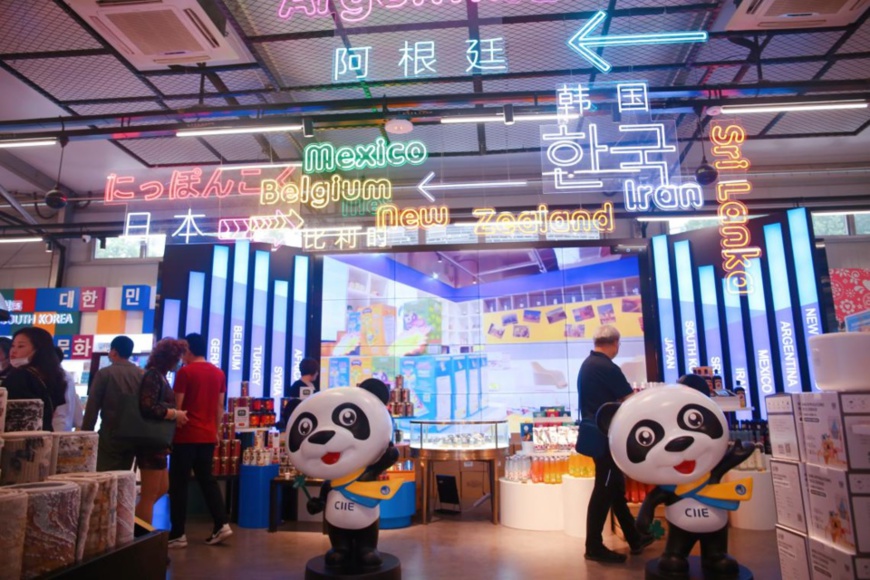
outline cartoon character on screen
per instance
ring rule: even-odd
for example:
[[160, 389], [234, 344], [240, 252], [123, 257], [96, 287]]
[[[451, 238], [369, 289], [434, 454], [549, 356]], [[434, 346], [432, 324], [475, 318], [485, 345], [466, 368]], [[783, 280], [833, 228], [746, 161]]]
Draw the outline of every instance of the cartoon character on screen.
[[398, 452], [391, 443], [392, 423], [386, 406], [390, 392], [384, 382], [369, 378], [358, 387], [335, 388], [316, 393], [298, 404], [288, 420], [287, 444], [291, 461], [297, 469], [308, 476], [325, 480], [318, 497], [310, 498], [307, 504], [308, 513], [315, 514], [324, 511], [331, 548], [325, 555], [326, 566], [346, 568], [377, 568], [383, 561], [377, 549], [379, 528], [380, 501], [393, 497], [401, 485], [400, 481], [378, 481], [378, 476], [398, 460]]
[[671, 386], [639, 392], [622, 403], [611, 403], [602, 407], [597, 414], [598, 426], [608, 434], [610, 447], [615, 463], [629, 478], [657, 486], [646, 496], [635, 522], [639, 531], [648, 534], [655, 507], [663, 502], [666, 506], [665, 515], [670, 525], [665, 550], [659, 560], [658, 573], [684, 578], [689, 572], [688, 556], [695, 543], [700, 541], [702, 565], [708, 577], [730, 577], [739, 573], [738, 563], [727, 554], [728, 538], [728, 512], [737, 509], [740, 501], [751, 499], [752, 478], [726, 483], [720, 482], [723, 475], [750, 457], [755, 448], [752, 444], [729, 442], [729, 429], [723, 413], [711, 399], [689, 387]]

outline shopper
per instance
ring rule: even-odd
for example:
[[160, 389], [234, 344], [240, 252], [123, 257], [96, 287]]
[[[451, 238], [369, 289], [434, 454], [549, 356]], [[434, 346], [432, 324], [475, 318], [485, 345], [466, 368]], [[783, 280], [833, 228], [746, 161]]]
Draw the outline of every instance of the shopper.
[[[73, 375], [65, 369], [63, 369], [66, 382], [65, 398], [66, 402], [55, 409], [52, 422], [54, 430], [59, 432], [64, 431], [68, 432], [74, 430], [72, 428], [81, 429], [83, 421], [83, 409], [81, 401], [76, 391], [76, 384]], [[59, 347], [55, 347], [55, 352], [59, 361], [63, 361], [64, 357], [64, 353]]]
[[135, 452], [132, 444], [117, 439], [115, 435], [118, 425], [122, 395], [137, 395], [142, 382], [143, 372], [141, 368], [129, 361], [134, 348], [133, 340], [121, 334], [111, 341], [108, 355], [111, 365], [101, 369], [95, 374], [89, 392], [82, 429], [94, 431], [98, 415], [101, 419], [97, 463], [97, 471], [130, 470], [133, 464]]
[[[625, 478], [614, 463], [608, 449], [601, 457], [594, 458], [595, 472], [594, 486], [587, 509], [586, 544], [585, 559], [608, 563], [623, 563], [626, 559], [625, 555], [611, 550], [604, 546], [602, 534], [608, 511], [612, 510], [622, 529], [632, 554], [638, 554], [654, 540], [651, 536], [642, 537], [635, 528], [634, 519], [629, 510], [625, 496]], [[620, 333], [614, 326], [603, 325], [594, 333], [594, 347], [589, 356], [582, 364], [578, 377], [580, 412], [583, 419], [594, 418], [599, 408], [606, 403], [619, 401], [631, 395], [633, 391], [621, 370], [612, 360], [619, 353]]]
[[43, 431], [53, 431], [52, 420], [55, 408], [66, 403], [66, 379], [62, 368], [55, 352], [55, 347], [51, 335], [42, 328], [26, 327], [13, 334], [9, 357], [12, 370], [1, 379], [0, 386], [8, 389], [8, 399], [39, 399], [43, 401]]
[[[176, 421], [178, 427], [183, 427], [188, 421], [186, 411], [175, 409], [175, 397], [166, 377], [168, 372], [177, 368], [186, 350], [186, 344], [182, 341], [170, 338], [164, 338], [155, 345], [147, 362], [140, 389], [139, 401], [141, 414], [147, 419]], [[141, 486], [140, 499], [134, 512], [137, 517], [150, 524], [152, 520], [154, 503], [168, 491], [167, 457], [169, 453], [169, 447], [155, 447], [135, 446], [136, 463], [141, 473]]]
[[296, 398], [300, 398], [300, 389], [303, 387], [311, 387], [315, 392], [319, 392], [319, 386], [314, 382], [318, 379], [319, 373], [319, 360], [312, 358], [303, 358], [299, 364], [299, 371], [301, 375], [300, 379], [293, 382], [289, 387], [285, 387], [284, 397]]
[[0, 382], [3, 378], [13, 368], [9, 362], [9, 358], [12, 342], [8, 337], [0, 337]]
[[205, 540], [207, 544], [213, 545], [221, 543], [233, 533], [229, 525], [220, 488], [212, 473], [212, 462], [215, 446], [219, 439], [218, 427], [225, 408], [226, 379], [223, 371], [206, 360], [207, 346], [205, 339], [199, 334], [190, 334], [185, 337], [187, 344], [187, 351], [184, 356], [184, 365], [177, 374], [174, 387], [177, 408], [187, 413], [188, 423], [176, 431], [170, 460], [169, 487], [171, 527], [169, 542], [169, 548], [184, 548], [188, 543], [185, 532], [189, 477], [192, 469], [214, 522], [213, 533]]

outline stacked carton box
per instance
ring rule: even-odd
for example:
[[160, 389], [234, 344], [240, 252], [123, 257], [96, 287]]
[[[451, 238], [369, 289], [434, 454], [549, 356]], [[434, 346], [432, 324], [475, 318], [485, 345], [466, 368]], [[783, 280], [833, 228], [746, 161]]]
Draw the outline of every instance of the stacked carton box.
[[803, 577], [804, 552], [810, 578], [847, 578], [870, 579], [870, 489], [870, 392], [854, 393], [819, 393], [784, 394], [768, 397], [766, 402], [770, 420], [774, 461], [772, 465], [778, 524], [777, 537], [783, 578]]

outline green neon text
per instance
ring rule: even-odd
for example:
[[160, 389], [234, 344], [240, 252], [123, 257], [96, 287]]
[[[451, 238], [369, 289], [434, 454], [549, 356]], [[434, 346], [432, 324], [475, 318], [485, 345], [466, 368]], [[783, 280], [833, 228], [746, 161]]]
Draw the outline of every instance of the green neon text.
[[303, 171], [308, 174], [329, 173], [337, 169], [342, 171], [361, 170], [371, 168], [400, 167], [406, 165], [420, 165], [428, 159], [428, 153], [424, 144], [419, 141], [399, 142], [387, 144], [385, 139], [378, 137], [373, 144], [363, 145], [336, 147], [330, 143], [312, 143], [305, 146], [303, 154]]

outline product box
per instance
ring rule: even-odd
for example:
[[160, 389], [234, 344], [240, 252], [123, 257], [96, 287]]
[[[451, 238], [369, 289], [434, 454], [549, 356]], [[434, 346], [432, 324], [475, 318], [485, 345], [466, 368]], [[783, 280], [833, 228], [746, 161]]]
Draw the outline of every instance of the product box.
[[777, 545], [781, 574], [781, 578], [791, 580], [811, 580], [807, 537], [777, 525], [776, 531]]
[[809, 508], [809, 500], [807, 493], [805, 465], [796, 463], [777, 460], [770, 460], [770, 468], [774, 490], [777, 524], [804, 534], [808, 534], [807, 515]]
[[350, 379], [350, 359], [347, 357], [332, 357], [328, 359], [328, 372], [326, 375], [328, 379], [325, 384], [320, 385], [324, 390], [328, 388], [343, 387], [351, 386]]
[[453, 384], [455, 388], [453, 400], [454, 411], [452, 416], [456, 420], [462, 420], [467, 418], [469, 414], [468, 404], [469, 392], [469, 381], [468, 360], [466, 355], [461, 354], [459, 355], [451, 355], [453, 367]]
[[810, 537], [828, 543], [852, 554], [862, 553], [870, 557], [870, 513], [870, 472], [858, 473], [812, 465], [806, 465], [806, 479], [809, 502], [808, 524]]
[[806, 453], [805, 462], [817, 465], [854, 470], [870, 470], [870, 393], [828, 393], [800, 393], [800, 413]]
[[768, 423], [773, 458], [795, 461], [803, 461], [806, 453], [800, 414], [800, 403], [799, 394], [780, 393], [766, 397], [765, 402], [768, 415]]
[[[844, 580], [848, 579], [865, 580], [870, 580], [870, 558], [855, 556], [811, 537], [808, 542], [810, 563], [813, 580]], [[787, 578], [784, 574], [782, 578]]]
[[350, 361], [350, 382], [349, 386], [356, 386], [363, 382], [363, 381], [372, 377], [372, 357], [349, 357]]

